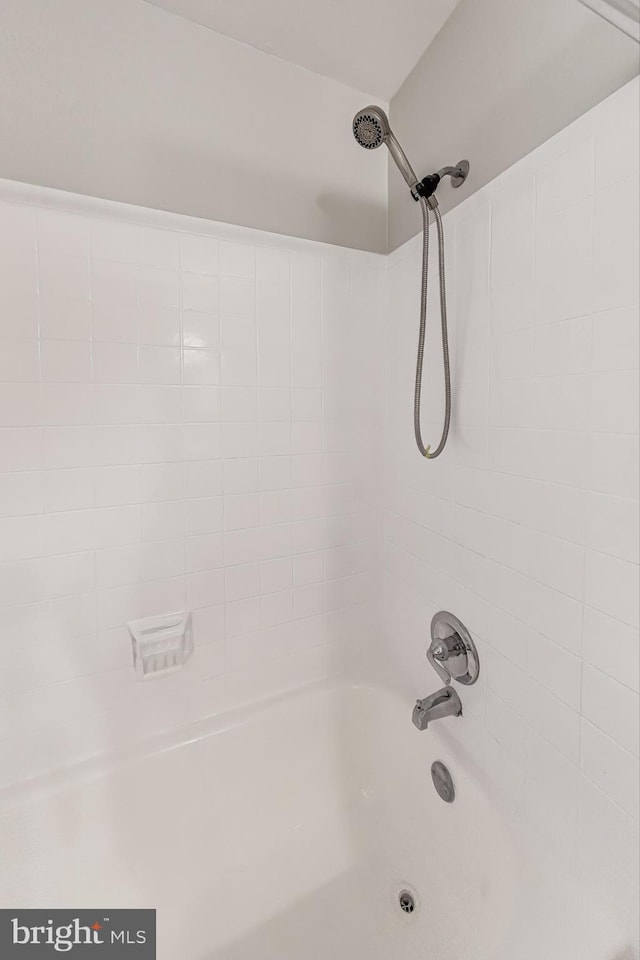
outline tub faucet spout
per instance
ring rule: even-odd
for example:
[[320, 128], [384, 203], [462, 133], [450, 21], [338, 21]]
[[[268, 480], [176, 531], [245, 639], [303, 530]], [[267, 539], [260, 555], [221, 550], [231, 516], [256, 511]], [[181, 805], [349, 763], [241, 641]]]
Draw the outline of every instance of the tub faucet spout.
[[420, 730], [426, 730], [431, 721], [451, 716], [462, 716], [462, 704], [456, 691], [448, 686], [425, 698], [417, 700], [412, 716], [413, 723]]

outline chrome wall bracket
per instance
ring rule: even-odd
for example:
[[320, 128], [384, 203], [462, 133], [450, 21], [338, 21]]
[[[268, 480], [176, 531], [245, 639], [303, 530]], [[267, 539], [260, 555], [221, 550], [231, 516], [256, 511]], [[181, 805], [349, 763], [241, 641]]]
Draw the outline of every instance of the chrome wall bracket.
[[449, 685], [453, 679], [464, 685], [472, 685], [478, 680], [480, 669], [478, 651], [468, 630], [456, 616], [446, 611], [440, 611], [433, 618], [431, 624], [431, 643], [427, 653], [428, 660], [445, 684]]
[[428, 175], [421, 180], [416, 182], [411, 188], [411, 192], [414, 200], [418, 201], [421, 197], [428, 201], [431, 200], [430, 205], [432, 209], [437, 206], [437, 202], [435, 198], [435, 193], [442, 179], [446, 176], [450, 177], [452, 187], [458, 188], [464, 183], [468, 176], [470, 168], [469, 160], [462, 160], [455, 166], [446, 166], [434, 173]]

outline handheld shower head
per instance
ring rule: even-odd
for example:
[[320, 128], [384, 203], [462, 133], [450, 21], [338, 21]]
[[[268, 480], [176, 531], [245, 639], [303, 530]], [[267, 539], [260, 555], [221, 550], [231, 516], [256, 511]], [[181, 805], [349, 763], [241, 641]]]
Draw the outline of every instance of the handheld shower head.
[[[406, 155], [392, 132], [385, 112], [379, 106], [371, 105], [359, 111], [353, 119], [352, 130], [357, 143], [364, 148], [370, 150], [385, 144], [409, 187], [413, 199], [420, 204], [423, 223], [422, 274], [420, 312], [420, 322], [414, 395], [414, 432], [417, 446], [421, 455], [428, 459], [434, 459], [442, 453], [448, 438], [451, 416], [451, 385], [445, 289], [444, 230], [435, 192], [443, 176], [450, 176], [452, 187], [458, 187], [465, 181], [469, 171], [469, 163], [463, 160], [455, 167], [444, 167], [419, 181]], [[445, 417], [440, 441], [434, 451], [423, 442], [420, 416], [423, 367], [427, 313], [427, 289], [429, 258], [429, 220], [432, 211], [435, 218], [438, 231], [438, 251], [439, 263], [441, 328], [445, 389]]]
[[353, 122], [353, 131], [356, 141], [363, 147], [367, 149], [374, 149], [380, 146], [389, 135], [390, 131], [388, 118], [382, 109], [373, 105], [360, 110], [355, 116]]
[[379, 106], [371, 105], [359, 111], [355, 116], [353, 122], [353, 133], [358, 144], [366, 149], [375, 149], [385, 143], [404, 178], [412, 192], [418, 181], [417, 177], [406, 155], [391, 130], [388, 118], [383, 110]]

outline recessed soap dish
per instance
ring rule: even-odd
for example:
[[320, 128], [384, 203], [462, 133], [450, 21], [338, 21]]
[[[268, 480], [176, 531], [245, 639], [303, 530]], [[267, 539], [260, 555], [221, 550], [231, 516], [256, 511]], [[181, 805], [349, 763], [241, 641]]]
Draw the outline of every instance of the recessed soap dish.
[[145, 678], [174, 671], [183, 666], [189, 658], [193, 648], [190, 613], [183, 612], [156, 616], [126, 623], [132, 639], [133, 659], [133, 666], [140, 677]]

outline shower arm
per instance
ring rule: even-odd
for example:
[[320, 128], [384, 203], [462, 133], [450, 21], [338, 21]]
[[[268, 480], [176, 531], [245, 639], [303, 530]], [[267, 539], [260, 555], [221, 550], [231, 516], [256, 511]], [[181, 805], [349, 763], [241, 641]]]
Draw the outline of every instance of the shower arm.
[[443, 177], [449, 176], [453, 187], [456, 188], [462, 185], [468, 176], [469, 170], [469, 164], [467, 160], [462, 160], [455, 166], [446, 166], [442, 168], [435, 173], [428, 175], [411, 188], [411, 194], [416, 202], [422, 197], [429, 202], [429, 206], [432, 208], [437, 205], [437, 201], [434, 196], [436, 190]]

